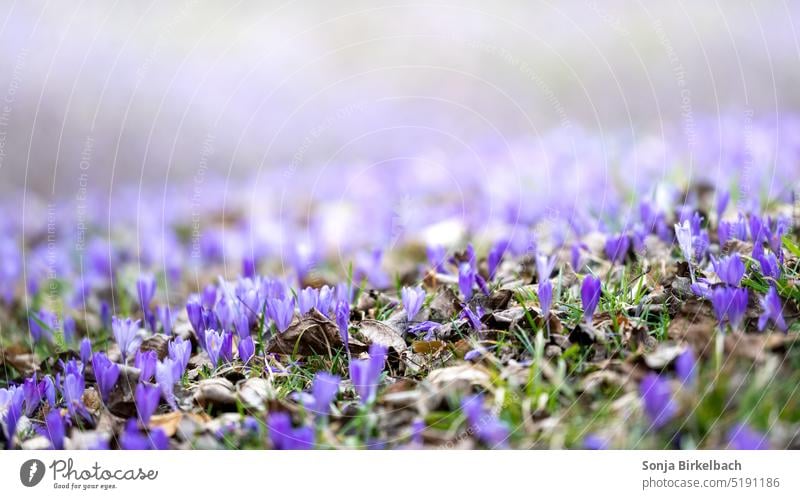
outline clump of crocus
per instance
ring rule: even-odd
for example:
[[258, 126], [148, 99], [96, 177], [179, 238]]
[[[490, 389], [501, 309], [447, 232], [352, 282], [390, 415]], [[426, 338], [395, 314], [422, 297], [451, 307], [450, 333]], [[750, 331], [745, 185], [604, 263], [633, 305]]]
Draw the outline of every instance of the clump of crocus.
[[373, 401], [377, 393], [380, 377], [384, 367], [387, 350], [384, 346], [374, 343], [369, 348], [369, 359], [350, 359], [349, 370], [351, 381], [363, 404], [368, 404]]
[[112, 328], [115, 339], [119, 347], [123, 363], [135, 355], [142, 343], [142, 339], [139, 333], [139, 320], [135, 321], [129, 318], [125, 319], [120, 319], [114, 316], [112, 319]]
[[104, 402], [108, 402], [108, 397], [115, 386], [118, 380], [120, 372], [118, 365], [110, 361], [104, 353], [95, 353], [92, 359], [92, 366], [98, 389], [100, 393], [101, 397]]
[[741, 281], [745, 271], [745, 267], [740, 256], [737, 254], [733, 254], [728, 256], [724, 256], [717, 259], [712, 257], [711, 260], [714, 270], [722, 282], [729, 286], [738, 287]]
[[770, 448], [768, 438], [764, 435], [756, 431], [746, 424], [741, 423], [733, 426], [729, 431], [727, 435], [728, 439], [728, 446], [730, 449], [743, 450], [766, 450]]
[[160, 399], [161, 392], [158, 386], [144, 383], [139, 383], [136, 388], [134, 394], [136, 410], [139, 417], [143, 424], [147, 424], [158, 407]]
[[267, 422], [269, 437], [272, 442], [273, 446], [276, 450], [309, 450], [314, 447], [315, 437], [313, 428], [303, 426], [296, 428], [293, 427], [289, 414], [284, 412], [278, 412], [269, 414]]
[[591, 275], [587, 275], [583, 280], [581, 287], [581, 298], [584, 314], [584, 320], [589, 324], [591, 324], [594, 314], [600, 299], [602, 286], [599, 279]]
[[654, 373], [650, 373], [643, 378], [639, 388], [645, 412], [651, 421], [653, 428], [658, 429], [662, 427], [671, 421], [678, 411], [678, 407], [675, 401], [667, 380]]
[[408, 321], [411, 322], [421, 309], [425, 299], [426, 293], [420, 285], [416, 287], [403, 287], [401, 291], [401, 296], [403, 305], [406, 311]]
[[766, 294], [760, 298], [760, 302], [763, 312], [759, 317], [758, 326], [759, 331], [763, 331], [767, 324], [770, 320], [779, 330], [786, 332], [787, 326], [782, 315], [783, 305], [776, 289], [773, 285]]
[[169, 439], [163, 430], [159, 428], [155, 428], [145, 433], [139, 431], [135, 420], [131, 419], [126, 425], [125, 429], [119, 438], [120, 446], [123, 450], [165, 450], [169, 448]]
[[494, 448], [507, 447], [510, 433], [507, 424], [502, 421], [490, 411], [484, 409], [484, 398], [482, 394], [466, 396], [461, 402], [461, 409], [467, 419], [470, 429], [486, 446]]

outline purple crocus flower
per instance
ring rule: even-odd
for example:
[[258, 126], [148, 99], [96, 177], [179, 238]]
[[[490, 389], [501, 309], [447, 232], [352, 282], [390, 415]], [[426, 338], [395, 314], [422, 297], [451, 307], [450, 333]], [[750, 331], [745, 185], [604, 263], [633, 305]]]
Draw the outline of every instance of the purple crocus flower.
[[86, 337], [81, 340], [79, 349], [81, 361], [84, 365], [88, 365], [92, 357], [92, 347], [90, 339]]
[[53, 379], [50, 375], [46, 375], [40, 383], [40, 389], [43, 394], [45, 399], [51, 407], [55, 407], [56, 403], [56, 388]]
[[149, 318], [151, 317], [150, 306], [156, 292], [157, 285], [155, 277], [151, 274], [141, 274], [137, 280], [136, 285], [139, 302], [140, 307], [144, 314], [146, 322], [150, 322]]
[[156, 366], [155, 371], [155, 378], [158, 386], [164, 399], [170, 406], [173, 410], [177, 410], [177, 406], [174, 391], [174, 386], [178, 380], [175, 375], [178, 371], [175, 365], [176, 361], [167, 357], [164, 361], [159, 361]]
[[676, 224], [674, 228], [676, 237], [683, 256], [686, 261], [691, 264], [693, 255], [693, 247], [692, 240], [693, 242], [692, 228], [689, 220], [684, 220], [681, 224]]
[[721, 328], [726, 321], [733, 329], [737, 329], [743, 319], [747, 308], [748, 298], [748, 290], [741, 288], [732, 288], [724, 286], [714, 288], [711, 292], [711, 301], [717, 319]]
[[332, 289], [327, 285], [323, 285], [319, 291], [319, 297], [317, 303], [317, 309], [323, 314], [328, 317], [330, 317], [331, 308], [333, 304], [334, 297], [334, 293]]
[[677, 377], [685, 386], [689, 386], [693, 385], [697, 374], [696, 359], [691, 347], [687, 347], [675, 360], [674, 364]]
[[176, 371], [180, 373], [174, 378], [179, 379], [185, 370], [191, 357], [191, 349], [192, 351], [191, 341], [180, 338], [174, 338], [168, 345], [168, 355], [171, 359], [176, 361], [175, 366]]
[[101, 397], [104, 402], [108, 402], [108, 397], [118, 381], [120, 370], [118, 365], [111, 362], [105, 354], [98, 352], [92, 357], [92, 366], [98, 389], [100, 393]]
[[319, 290], [311, 287], [306, 287], [299, 292], [298, 297], [298, 302], [299, 312], [301, 315], [305, 315], [312, 309], [317, 306], [320, 294]]
[[781, 273], [781, 267], [775, 255], [771, 252], [767, 253], [762, 252], [762, 254], [758, 255], [756, 258], [760, 265], [761, 270], [764, 277], [771, 278], [775, 280], [780, 279]]
[[136, 353], [141, 345], [142, 339], [139, 333], [139, 320], [134, 321], [129, 318], [123, 320], [113, 316], [112, 323], [112, 328], [115, 339], [119, 347], [121, 353], [123, 364]]
[[350, 307], [349, 302], [345, 300], [339, 300], [335, 306], [335, 317], [341, 339], [346, 348], [349, 352], [349, 334], [348, 327], [349, 329]]
[[135, 402], [137, 413], [143, 424], [147, 424], [158, 407], [161, 392], [158, 386], [150, 384], [139, 383], [135, 390]]
[[163, 332], [166, 335], [171, 335], [173, 326], [172, 320], [172, 316], [173, 312], [168, 305], [161, 305], [156, 308], [156, 314], [158, 321], [162, 326]]
[[414, 288], [408, 287], [402, 287], [401, 294], [402, 302], [407, 314], [408, 321], [411, 322], [419, 312], [424, 302], [426, 295], [426, 293], [420, 285]]
[[479, 331], [483, 329], [483, 324], [481, 321], [481, 317], [483, 314], [483, 310], [478, 306], [476, 307], [476, 311], [473, 311], [469, 305], [465, 305], [460, 315], [461, 318], [466, 318], [474, 330]]
[[73, 317], [69, 315], [65, 315], [63, 321], [63, 336], [65, 343], [70, 344], [72, 343], [76, 333], [76, 325], [75, 321]]
[[728, 447], [732, 449], [741, 450], [766, 450], [770, 448], [768, 438], [764, 435], [756, 431], [746, 424], [741, 423], [733, 426], [728, 433]]
[[440, 323], [432, 321], [422, 321], [424, 322], [415, 323], [409, 327], [409, 332], [418, 336], [421, 333], [426, 333], [424, 338], [426, 341], [431, 339], [436, 329], [442, 326]]
[[189, 321], [193, 329], [197, 335], [202, 347], [205, 346], [201, 343], [205, 340], [201, 338], [206, 328], [203, 319], [203, 307], [201, 303], [199, 295], [192, 295], [187, 299], [186, 308]]
[[459, 266], [458, 280], [459, 288], [465, 300], [468, 301], [473, 295], [473, 286], [475, 282], [475, 273], [471, 265], [467, 262], [462, 262]]
[[210, 329], [205, 332], [205, 343], [206, 351], [214, 368], [218, 366], [221, 355], [220, 354], [224, 346], [225, 336], [222, 332], [218, 332]]
[[80, 416], [90, 422], [91, 416], [86, 409], [83, 403], [83, 396], [85, 389], [85, 381], [84, 377], [80, 372], [73, 370], [72, 372], [68, 372], [64, 378], [62, 386], [62, 395], [68, 410], [74, 419]]
[[309, 450], [314, 448], [314, 428], [306, 427], [293, 428], [289, 414], [284, 412], [278, 412], [269, 414], [267, 422], [267, 426], [273, 446], [276, 450]]
[[591, 324], [593, 317], [601, 296], [601, 281], [597, 278], [591, 275], [587, 275], [583, 280], [581, 288], [581, 297], [584, 314], [584, 318], [586, 322]]
[[552, 273], [554, 269], [556, 260], [554, 255], [548, 257], [543, 254], [538, 254], [536, 257], [536, 262], [537, 276], [539, 283], [549, 280]]
[[431, 267], [435, 269], [439, 273], [445, 273], [444, 263], [446, 260], [446, 250], [443, 246], [437, 245], [429, 245], [426, 249], [426, 255], [429, 263]]
[[496, 271], [503, 257], [509, 246], [509, 242], [506, 240], [502, 240], [495, 243], [487, 255], [487, 264], [489, 279], [493, 278]]
[[738, 287], [745, 272], [745, 266], [738, 254], [733, 254], [729, 256], [724, 256], [718, 259], [712, 257], [711, 259], [714, 269], [721, 281], [730, 286]]
[[540, 303], [541, 310], [544, 317], [546, 320], [549, 317], [551, 308], [552, 307], [553, 293], [552, 283], [548, 280], [539, 282], [538, 287], [538, 295]]
[[676, 414], [678, 410], [677, 404], [673, 398], [672, 392], [667, 381], [655, 373], [651, 373], [644, 377], [640, 384], [639, 388], [644, 407], [645, 412], [651, 421], [653, 428], [658, 429], [667, 424]]
[[624, 233], [617, 236], [612, 236], [606, 239], [605, 250], [606, 254], [612, 263], [621, 263], [624, 261], [630, 246], [630, 237]]
[[25, 414], [30, 417], [40, 405], [43, 395], [44, 386], [39, 383], [36, 378], [35, 374], [23, 381], [22, 390], [24, 397], [24, 402]]
[[158, 428], [154, 428], [147, 433], [140, 432], [137, 427], [136, 421], [132, 419], [126, 425], [124, 432], [119, 436], [120, 446], [123, 450], [165, 450], [169, 448], [169, 439], [162, 429]]
[[282, 299], [278, 298], [271, 298], [267, 300], [267, 314], [272, 320], [279, 332], [282, 333], [288, 329], [294, 316], [295, 302], [293, 297], [286, 297]]
[[324, 416], [329, 413], [330, 404], [335, 399], [339, 389], [340, 377], [326, 372], [318, 372], [315, 376], [312, 386], [311, 396], [305, 405], [307, 410], [317, 415]]
[[29, 330], [34, 342], [40, 342], [42, 339], [51, 344], [53, 340], [53, 332], [58, 330], [58, 318], [55, 313], [45, 310], [41, 310], [38, 312], [31, 313], [29, 319]]
[[149, 350], [147, 351], [141, 351], [137, 352], [134, 362], [135, 367], [140, 370], [139, 381], [151, 381], [154, 375], [157, 361], [157, 355], [155, 351]]
[[245, 364], [249, 363], [249, 362], [253, 357], [255, 353], [255, 346], [253, 338], [251, 336], [247, 336], [239, 341], [237, 347], [240, 360]]
[[363, 404], [367, 404], [373, 401], [377, 393], [379, 379], [384, 367], [387, 350], [384, 346], [374, 343], [369, 347], [369, 359], [351, 359], [349, 369], [351, 381]]
[[13, 386], [6, 389], [0, 389], [0, 415], [3, 415], [5, 424], [3, 426], [5, 433], [8, 448], [12, 448], [15, 435], [18, 423], [23, 414], [24, 395], [22, 389], [18, 387]]
[[483, 408], [484, 398], [482, 394], [466, 396], [461, 402], [461, 409], [468, 421], [470, 428], [485, 445], [493, 448], [506, 447], [510, 433], [507, 424], [500, 420], [497, 416]]
[[763, 311], [759, 318], [758, 325], [759, 331], [763, 331], [769, 321], [772, 321], [775, 326], [780, 330], [785, 332], [787, 327], [782, 314], [783, 305], [775, 287], [773, 285], [764, 296], [760, 298], [760, 303]]
[[37, 428], [37, 432], [48, 439], [51, 443], [50, 448], [52, 450], [62, 450], [64, 447], [64, 442], [66, 434], [66, 429], [64, 419], [59, 409], [53, 408], [45, 417], [45, 426]]

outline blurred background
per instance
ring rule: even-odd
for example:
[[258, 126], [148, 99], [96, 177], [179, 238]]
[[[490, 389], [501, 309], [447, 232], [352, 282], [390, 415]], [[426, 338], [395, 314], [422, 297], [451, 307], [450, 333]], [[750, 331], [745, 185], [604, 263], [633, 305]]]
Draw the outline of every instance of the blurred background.
[[362, 0], [289, 2], [121, 1], [49, 2], [8, 0], [0, 3], [0, 188], [5, 195], [25, 189], [43, 195], [73, 197], [87, 191], [111, 193], [119, 184], [164, 184], [200, 176], [246, 178], [258, 172], [305, 169], [357, 163], [400, 169], [411, 160], [437, 162], [442, 158], [481, 158], [507, 153], [507, 143], [534, 140], [557, 130], [567, 139], [588, 131], [603, 139], [608, 133], [639, 144], [650, 136], [672, 136], [674, 147], [696, 148], [700, 129], [720, 118], [781, 123], [780, 116], [798, 109], [800, 3], [782, 0], [709, 2], [685, 1], [569, 1], [423, 2]]

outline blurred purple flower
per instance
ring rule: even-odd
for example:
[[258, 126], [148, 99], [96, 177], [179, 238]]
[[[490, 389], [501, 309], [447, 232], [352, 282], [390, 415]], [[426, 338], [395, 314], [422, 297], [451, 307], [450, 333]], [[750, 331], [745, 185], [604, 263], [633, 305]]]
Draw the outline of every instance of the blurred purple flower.
[[763, 331], [769, 321], [772, 321], [775, 326], [780, 330], [785, 332], [787, 327], [782, 314], [783, 306], [776, 289], [773, 285], [766, 294], [760, 298], [760, 303], [763, 311], [759, 318], [758, 325], [759, 331]]
[[92, 366], [98, 389], [103, 401], [107, 402], [110, 394], [118, 380], [120, 372], [119, 366], [109, 360], [106, 354], [98, 352], [92, 357]]
[[432, 321], [422, 321], [424, 322], [415, 323], [409, 327], [409, 332], [418, 336], [421, 333], [426, 333], [425, 340], [429, 340], [432, 336], [434, 331], [442, 326], [440, 323]]
[[328, 317], [330, 317], [331, 309], [333, 302], [334, 294], [332, 289], [328, 285], [323, 285], [319, 291], [319, 297], [317, 303], [317, 309], [323, 314]]
[[596, 434], [587, 434], [583, 441], [583, 448], [587, 450], [608, 450], [608, 440]]
[[174, 375], [178, 372], [175, 366], [176, 361], [167, 357], [166, 359], [158, 362], [155, 369], [155, 378], [158, 386], [164, 399], [170, 406], [173, 410], [177, 410], [177, 406], [174, 391], [174, 385], [180, 380]]
[[276, 450], [308, 450], [313, 449], [315, 438], [313, 429], [309, 427], [303, 427], [293, 428], [289, 414], [284, 412], [274, 412], [269, 414], [267, 424], [270, 439], [273, 445]]
[[319, 300], [320, 290], [310, 287], [306, 287], [299, 292], [298, 299], [299, 315], [306, 315], [312, 308], [316, 307]]
[[639, 390], [644, 406], [645, 412], [650, 419], [653, 427], [658, 429], [669, 423], [676, 414], [678, 410], [677, 404], [673, 398], [672, 392], [669, 386], [668, 382], [655, 373], [650, 373], [643, 378], [640, 384]]
[[225, 341], [225, 334], [210, 329], [205, 332], [205, 339], [206, 351], [214, 368], [218, 367], [221, 356], [221, 351], [223, 350]]
[[237, 348], [240, 360], [245, 364], [249, 363], [249, 362], [253, 357], [255, 353], [255, 346], [253, 338], [251, 336], [247, 336], [242, 339], [238, 342]]
[[675, 234], [684, 258], [691, 265], [693, 254], [693, 248], [692, 241], [693, 239], [691, 226], [688, 220], [685, 220], [681, 223], [675, 225]]
[[37, 432], [48, 439], [51, 443], [50, 448], [52, 450], [62, 450], [64, 447], [64, 442], [66, 435], [66, 430], [64, 418], [58, 408], [54, 408], [49, 411], [45, 417], [45, 425], [36, 428]]
[[168, 336], [172, 334], [172, 316], [173, 312], [168, 305], [161, 305], [156, 308], [156, 314], [158, 321], [162, 326], [164, 334]]
[[16, 433], [18, 423], [23, 414], [23, 410], [24, 396], [21, 387], [11, 386], [12, 387], [0, 389], [0, 414], [3, 418], [4, 423], [2, 426], [5, 433], [8, 448], [12, 448], [14, 437]]
[[138, 415], [143, 424], [147, 424], [158, 407], [161, 392], [158, 386], [150, 384], [140, 383], [135, 387], [135, 404]]
[[738, 329], [747, 309], [748, 297], [748, 293], [747, 289], [741, 288], [732, 288], [725, 286], [721, 286], [714, 288], [711, 292], [711, 301], [717, 319], [721, 328], [726, 322], [734, 329]]
[[175, 361], [174, 367], [176, 374], [175, 379], [180, 379], [188, 364], [191, 354], [192, 347], [190, 342], [191, 341], [176, 337], [168, 345], [168, 354], [171, 359]]
[[24, 412], [28, 417], [32, 416], [40, 404], [44, 394], [44, 385], [38, 382], [36, 378], [36, 374], [35, 373], [31, 376], [23, 381], [22, 390], [24, 397]]
[[330, 410], [330, 405], [336, 397], [339, 389], [340, 377], [326, 372], [318, 372], [315, 376], [312, 386], [311, 396], [308, 402], [305, 406], [307, 410], [317, 415], [324, 416], [328, 414]]
[[341, 339], [346, 348], [349, 350], [349, 334], [348, 327], [349, 329], [350, 307], [349, 302], [340, 299], [335, 306], [335, 317]]
[[407, 314], [407, 318], [409, 322], [413, 321], [414, 317], [418, 314], [424, 302], [426, 295], [426, 293], [420, 285], [414, 288], [410, 287], [402, 287], [401, 294], [402, 302]]
[[488, 447], [497, 448], [507, 447], [510, 434], [507, 424], [502, 421], [490, 411], [484, 410], [483, 406], [485, 397], [481, 394], [466, 396], [461, 402], [461, 409], [467, 419], [471, 431], [475, 432], [476, 436]]
[[150, 350], [137, 352], [134, 361], [134, 367], [140, 370], [139, 381], [150, 381], [155, 374], [155, 370], [157, 361], [157, 355], [155, 351]]
[[607, 238], [605, 245], [605, 253], [612, 263], [622, 263], [626, 257], [630, 247], [630, 237], [624, 233], [617, 236], [611, 236]]
[[113, 334], [119, 347], [123, 364], [137, 352], [142, 342], [142, 338], [139, 334], [139, 320], [134, 321], [129, 318], [123, 320], [113, 316], [112, 323]]
[[479, 305], [474, 312], [469, 305], [465, 305], [460, 314], [460, 318], [466, 318], [474, 330], [479, 331], [483, 329], [483, 324], [481, 321], [481, 316], [483, 315], [483, 311]]
[[351, 381], [363, 404], [367, 404], [373, 401], [377, 393], [379, 380], [384, 367], [387, 350], [384, 346], [374, 343], [369, 348], [369, 359], [350, 359], [349, 370]]
[[156, 428], [150, 430], [149, 433], [143, 433], [139, 431], [135, 420], [129, 420], [124, 430], [119, 439], [120, 443], [120, 447], [124, 450], [167, 450], [169, 447], [169, 439], [162, 429]]
[[150, 305], [155, 295], [157, 286], [155, 277], [151, 274], [141, 274], [137, 280], [136, 285], [139, 302], [140, 307], [144, 315], [146, 322], [150, 322], [151, 311], [150, 310]]
[[458, 282], [459, 288], [465, 300], [468, 301], [473, 295], [473, 286], [475, 282], [475, 273], [471, 265], [466, 262], [462, 262], [459, 266]]
[[602, 285], [599, 279], [591, 275], [587, 275], [583, 280], [581, 288], [581, 299], [584, 312], [584, 318], [587, 323], [591, 323], [596, 309], [599, 303]]
[[677, 377], [685, 386], [689, 386], [693, 385], [697, 374], [696, 358], [691, 347], [687, 347], [675, 360], [674, 364]]
[[733, 426], [728, 433], [728, 447], [732, 449], [741, 450], [766, 450], [770, 448], [769, 441], [766, 436], [756, 431], [746, 424], [741, 423]]
[[487, 267], [489, 278], [493, 278], [502, 259], [509, 246], [509, 242], [506, 240], [500, 240], [494, 244], [487, 255]]
[[282, 333], [287, 330], [291, 323], [294, 316], [295, 302], [293, 297], [287, 297], [282, 299], [278, 298], [272, 298], [267, 300], [267, 313], [275, 325], [279, 333]]
[[770, 252], [771, 253], [763, 253], [756, 258], [760, 265], [761, 271], [764, 276], [776, 280], [780, 279], [781, 273], [781, 266], [774, 254]]
[[738, 287], [745, 272], [745, 266], [738, 254], [733, 254], [729, 256], [724, 256], [717, 259], [712, 257], [711, 260], [714, 269], [721, 281], [730, 286]]
[[29, 317], [29, 330], [34, 342], [39, 343], [42, 339], [49, 343], [52, 343], [53, 339], [53, 333], [58, 330], [58, 318], [56, 314], [47, 310], [39, 310], [41, 311], [31, 313]]
[[446, 259], [446, 249], [442, 246], [435, 245], [433, 246], [428, 245], [426, 249], [426, 253], [428, 261], [431, 267], [435, 269], [439, 273], [446, 273], [444, 266]]
[[92, 357], [92, 347], [90, 339], [86, 337], [81, 340], [79, 349], [81, 361], [84, 365], [88, 365]]
[[548, 280], [543, 281], [538, 283], [538, 295], [540, 303], [541, 310], [544, 317], [546, 320], [549, 317], [551, 308], [552, 307], [553, 293], [552, 283]]

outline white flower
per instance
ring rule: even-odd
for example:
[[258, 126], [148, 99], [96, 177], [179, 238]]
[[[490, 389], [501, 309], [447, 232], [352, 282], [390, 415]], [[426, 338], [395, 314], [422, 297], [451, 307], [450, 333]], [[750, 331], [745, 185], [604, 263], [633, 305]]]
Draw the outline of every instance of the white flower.
[[678, 242], [680, 248], [686, 261], [691, 263], [692, 257], [692, 236], [690, 222], [687, 220], [680, 224], [675, 224], [674, 228]]

